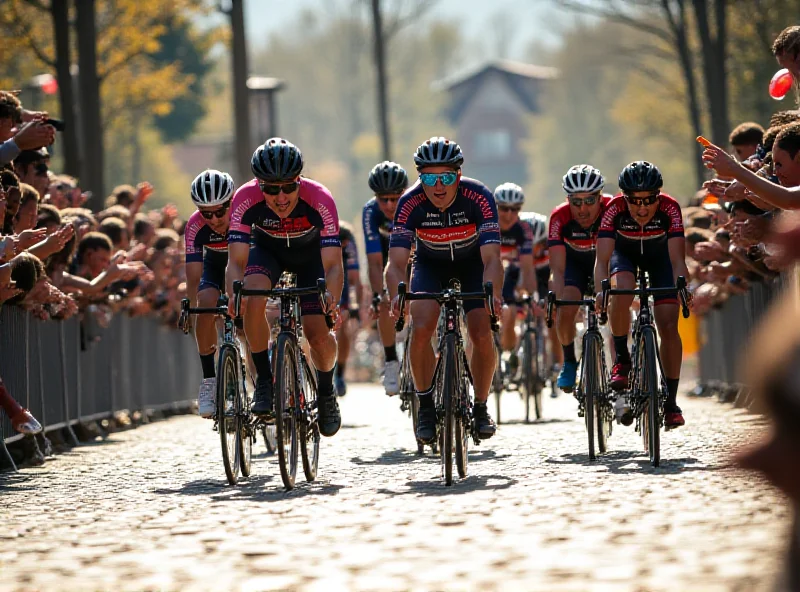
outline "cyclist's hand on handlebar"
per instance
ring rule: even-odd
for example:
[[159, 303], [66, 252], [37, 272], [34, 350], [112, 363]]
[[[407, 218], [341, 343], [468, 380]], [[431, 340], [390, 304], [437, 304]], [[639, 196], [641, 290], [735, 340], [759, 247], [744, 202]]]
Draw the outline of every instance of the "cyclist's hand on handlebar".
[[[391, 304], [390, 315], [393, 319], [397, 320], [400, 316], [400, 312], [399, 295], [393, 298]], [[408, 313], [408, 303], [406, 302], [405, 310], [404, 315]]]
[[597, 293], [595, 303], [595, 309], [598, 314], [604, 312], [606, 308], [603, 298], [605, 292], [601, 291]]
[[[493, 301], [494, 313], [498, 318], [501, 316], [504, 304], [502, 299], [496, 296], [492, 296]], [[486, 305], [487, 312], [492, 313], [487, 300]]]

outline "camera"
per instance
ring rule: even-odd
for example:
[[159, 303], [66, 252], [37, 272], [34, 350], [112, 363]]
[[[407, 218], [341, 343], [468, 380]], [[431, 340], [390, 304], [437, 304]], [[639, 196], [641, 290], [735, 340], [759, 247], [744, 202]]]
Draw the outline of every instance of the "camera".
[[54, 126], [55, 130], [61, 132], [65, 131], [66, 125], [63, 120], [48, 118], [50, 119], [45, 120], [43, 124]]

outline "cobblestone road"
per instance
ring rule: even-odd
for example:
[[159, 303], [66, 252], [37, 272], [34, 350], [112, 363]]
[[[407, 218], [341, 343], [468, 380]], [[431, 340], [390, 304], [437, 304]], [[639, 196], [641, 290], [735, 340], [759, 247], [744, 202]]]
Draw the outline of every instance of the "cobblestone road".
[[[397, 405], [374, 387], [353, 387], [343, 402], [344, 427], [334, 439], [323, 441], [319, 480], [284, 493], [275, 459], [261, 455], [254, 461], [253, 476], [234, 487], [226, 486], [216, 435], [207, 421], [185, 415], [112, 436], [106, 442], [80, 447], [39, 467], [1, 476], [0, 590], [447, 590], [767, 590], [779, 569], [789, 513], [784, 500], [760, 480], [728, 467], [727, 454], [732, 447], [755, 438], [765, 427], [758, 419], [709, 400], [682, 400], [689, 426], [663, 437], [663, 467], [651, 470], [632, 429], [615, 426], [610, 453], [591, 465], [586, 458], [584, 432], [571, 398], [545, 399], [546, 421], [503, 424], [496, 438], [471, 453], [470, 476], [450, 489], [439, 484], [439, 459], [412, 455], [410, 426]], [[518, 398], [506, 395], [503, 412], [509, 420], [522, 416]]]

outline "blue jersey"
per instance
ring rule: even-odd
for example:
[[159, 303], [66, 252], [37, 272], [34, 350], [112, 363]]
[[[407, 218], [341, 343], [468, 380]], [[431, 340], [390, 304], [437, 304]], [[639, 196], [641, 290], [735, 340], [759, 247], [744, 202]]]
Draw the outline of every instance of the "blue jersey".
[[487, 244], [500, 244], [500, 234], [496, 204], [492, 193], [485, 185], [474, 179], [462, 177], [453, 203], [445, 211], [440, 211], [425, 195], [421, 184], [418, 180], [399, 200], [389, 247], [411, 248], [413, 240], [416, 245], [416, 258], [423, 259], [461, 261], [479, 254], [480, 247]]
[[362, 214], [362, 221], [366, 251], [367, 255], [374, 253], [382, 253], [385, 262], [387, 260], [391, 234], [393, 227], [393, 220], [386, 217], [380, 209], [379, 204], [376, 198], [373, 198], [365, 204]]

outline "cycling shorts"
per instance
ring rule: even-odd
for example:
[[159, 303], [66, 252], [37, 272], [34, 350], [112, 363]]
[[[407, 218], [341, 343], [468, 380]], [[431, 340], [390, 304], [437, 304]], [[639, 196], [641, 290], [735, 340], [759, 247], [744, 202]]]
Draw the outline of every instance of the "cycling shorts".
[[582, 296], [588, 294], [589, 285], [593, 279], [594, 269], [594, 261], [587, 260], [587, 257], [570, 257], [568, 252], [565, 265], [564, 278], [564, 285], [576, 287], [580, 292]]
[[[245, 277], [253, 275], [266, 275], [274, 287], [284, 271], [296, 274], [296, 287], [311, 287], [317, 285], [317, 279], [325, 277], [319, 245], [312, 245], [306, 249], [286, 249], [279, 255], [258, 244], [253, 244], [250, 248]], [[323, 314], [318, 295], [314, 293], [300, 297], [301, 315], [318, 315]]]
[[[651, 250], [646, 256], [641, 254], [637, 248], [627, 249], [615, 248], [610, 261], [610, 272], [612, 276], [621, 272], [629, 272], [636, 276], [639, 268], [647, 272], [649, 277], [649, 287], [656, 288], [666, 288], [675, 286], [673, 272], [668, 250], [664, 248], [657, 251]], [[677, 304], [678, 300], [675, 295], [662, 295], [654, 297], [655, 304]]]
[[549, 265], [548, 266], [536, 269], [537, 286], [537, 290], [540, 298], [546, 298], [549, 288], [550, 276], [551, 273]]
[[504, 277], [502, 292], [502, 297], [504, 304], [513, 304], [516, 300], [516, 290], [520, 276], [520, 268], [516, 265], [511, 264], [506, 267]]
[[[448, 287], [451, 279], [460, 280], [462, 292], [483, 292], [483, 263], [479, 253], [472, 257], [456, 261], [440, 261], [416, 257], [412, 268], [411, 287], [411, 292], [427, 292], [431, 293], [440, 292]], [[462, 302], [462, 307], [465, 313], [475, 309], [484, 307], [484, 300], [466, 300]]]
[[208, 289], [214, 289], [222, 293], [225, 291], [225, 274], [227, 263], [227, 253], [221, 256], [221, 254], [212, 252], [207, 252], [203, 259], [203, 270], [200, 283], [198, 288], [198, 292]]

